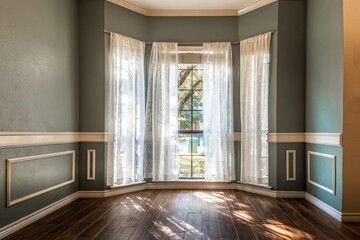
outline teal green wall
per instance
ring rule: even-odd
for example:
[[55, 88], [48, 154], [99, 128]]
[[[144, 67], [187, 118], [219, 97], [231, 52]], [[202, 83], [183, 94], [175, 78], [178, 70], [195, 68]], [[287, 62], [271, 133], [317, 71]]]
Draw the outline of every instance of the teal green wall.
[[[68, 132], [79, 132], [79, 59], [78, 48], [79, 44], [78, 23], [78, 6], [77, 1], [69, 0], [0, 0], [0, 7], [0, 114], [0, 131]], [[0, 149], [0, 228], [33, 212], [49, 205], [77, 191], [78, 187], [78, 144], [60, 144], [56, 145]], [[65, 151], [76, 150], [76, 182], [7, 208], [6, 203], [6, 159]], [[12, 177], [13, 185], [12, 193], [14, 198], [21, 197], [60, 182], [69, 177], [69, 155], [38, 160], [27, 162], [16, 164]], [[56, 168], [57, 172], [48, 174]]]
[[23, 0], [0, 0], [0, 78], [1, 82], [0, 93], [0, 131], [79, 131], [79, 118], [78, 91], [79, 87], [78, 76], [78, 42], [77, 3], [72, 0], [33, 0], [29, 1]]
[[[308, 0], [307, 2], [306, 67], [306, 132], [319, 132], [342, 133], [343, 91], [343, 0]], [[309, 183], [306, 184], [306, 191], [310, 194], [340, 211], [342, 208], [342, 147], [333, 147], [310, 144], [306, 144], [306, 149], [313, 151], [334, 155], [336, 156], [336, 183], [337, 191], [335, 196]], [[331, 172], [316, 168], [312, 174], [318, 174], [327, 179], [331, 179]]]
[[[15, 221], [55, 202], [77, 191], [79, 179], [78, 173], [79, 165], [78, 157], [79, 158], [78, 144], [60, 144], [58, 145], [37, 146], [16, 148], [0, 149], [0, 224], [0, 228], [9, 224]], [[76, 179], [75, 183], [70, 184], [49, 192], [14, 205], [10, 207], [6, 207], [6, 160], [12, 158], [23, 157], [58, 152], [69, 151], [76, 150]], [[53, 157], [17, 163], [17, 170], [13, 171], [12, 178], [13, 183], [12, 190], [12, 199], [25, 196], [30, 193], [33, 193], [46, 188], [51, 183], [55, 184], [64, 182], [65, 179], [70, 180], [69, 176], [71, 169], [69, 165], [69, 155], [64, 156]], [[27, 183], [26, 188], [18, 183]], [[57, 161], [52, 166], [47, 163]], [[54, 168], [58, 168], [57, 172], [53, 172]], [[31, 162], [31, 167], [26, 165]], [[60, 175], [59, 173], [65, 173]]]
[[[302, 0], [294, 1], [284, 1], [280, 0], [240, 16], [239, 15], [238, 34], [240, 40], [270, 31], [275, 31], [272, 35], [270, 52], [271, 56], [270, 71], [269, 116], [269, 132], [275, 133], [288, 132], [305, 132], [305, 57], [306, 11], [306, 2]], [[269, 146], [269, 185], [276, 190], [305, 190], [304, 177], [304, 144], [294, 144], [272, 143]], [[286, 181], [285, 172], [286, 150], [297, 150], [297, 170], [298, 168], [297, 180], [293, 182]]]
[[[309, 151], [323, 153], [336, 156], [336, 195], [332, 195], [332, 194], [306, 181], [306, 191], [313, 196], [326, 203], [340, 212], [342, 209], [342, 147], [337, 147], [313, 144], [306, 144], [306, 152]], [[326, 187], [332, 186], [332, 179], [333, 181], [332, 172], [332, 167], [328, 164], [332, 165], [332, 160], [327, 158], [320, 158], [316, 156], [311, 155], [311, 162], [314, 163], [310, 166], [315, 168], [311, 170], [311, 180], [312, 180], [318, 183], [325, 183], [323, 185]], [[316, 165], [320, 160], [323, 165]], [[307, 170], [306, 172], [306, 180], [307, 178]]]

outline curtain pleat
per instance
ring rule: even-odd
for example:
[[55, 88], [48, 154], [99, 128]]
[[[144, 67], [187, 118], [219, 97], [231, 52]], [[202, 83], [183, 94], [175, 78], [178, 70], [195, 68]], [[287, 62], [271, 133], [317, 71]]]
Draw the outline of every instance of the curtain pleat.
[[232, 81], [233, 77], [232, 72], [232, 52], [230, 43], [204, 43], [203, 58], [204, 69], [203, 84], [203, 108], [204, 130], [205, 162], [205, 179], [211, 181], [230, 181], [235, 179], [234, 162], [233, 127], [233, 116]]
[[243, 182], [268, 185], [268, 144], [267, 140], [268, 128], [268, 107], [269, 85], [269, 62], [270, 58], [269, 53], [270, 47], [271, 33], [266, 33], [240, 42], [240, 90], [241, 112], [241, 180]]
[[166, 43], [154, 42], [152, 46], [149, 68], [149, 76], [147, 100], [146, 113], [145, 148], [145, 178], [151, 178], [155, 181], [174, 180], [178, 179], [178, 174], [179, 170], [177, 154], [178, 120], [178, 66], [177, 43]]
[[109, 139], [108, 144], [107, 179], [108, 185], [117, 185], [133, 183], [143, 181], [144, 131], [145, 107], [144, 68], [144, 61], [145, 43], [119, 34], [111, 33], [110, 38], [110, 58], [111, 70], [108, 93], [109, 97], [108, 112], [108, 134]]

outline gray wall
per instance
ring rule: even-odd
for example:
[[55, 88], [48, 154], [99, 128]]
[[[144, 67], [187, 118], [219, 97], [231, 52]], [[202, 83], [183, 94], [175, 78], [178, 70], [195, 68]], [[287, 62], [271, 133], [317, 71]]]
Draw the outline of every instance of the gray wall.
[[[286, 1], [280, 0], [243, 15], [239, 16], [238, 32], [240, 40], [270, 31], [275, 31], [272, 35], [270, 52], [271, 54], [269, 106], [269, 132], [277, 133], [286, 132], [305, 132], [305, 38], [306, 16], [306, 2], [302, 0], [294, 1]], [[278, 143], [269, 143], [269, 185], [276, 190], [305, 190], [304, 177], [304, 144]], [[297, 150], [297, 179], [294, 183], [286, 181], [286, 150]]]
[[[307, 5], [306, 70], [306, 132], [319, 132], [342, 133], [343, 131], [343, 63], [343, 0], [308, 0]], [[336, 172], [336, 186], [337, 192], [335, 196], [309, 183], [306, 184], [306, 190], [312, 195], [340, 211], [342, 206], [342, 147], [333, 147], [310, 144], [306, 145], [307, 150], [334, 155], [336, 156], [337, 165]], [[311, 173], [315, 175], [324, 175], [323, 168], [315, 168]], [[331, 171], [329, 171], [323, 177], [332, 182]]]
[[78, 85], [78, 47], [77, 4], [72, 0], [34, 0], [30, 1], [20, 0], [15, 1], [9, 0], [1, 0], [0, 5], [0, 37], [1, 41], [0, 48], [0, 78], [1, 82], [0, 93], [0, 131], [78, 131], [79, 127]]
[[[70, 0], [16, 0], [1, 0], [0, 5], [0, 111], [0, 131], [16, 131], [75, 132], [79, 131], [79, 108], [78, 93], [79, 89], [78, 22], [78, 6], [76, 1]], [[0, 227], [8, 224], [77, 191], [78, 187], [78, 144], [60, 144], [56, 145], [0, 149]], [[6, 159], [65, 151], [76, 150], [76, 182], [7, 208], [5, 199], [6, 195], [5, 183], [6, 177]], [[19, 163], [15, 166], [12, 178], [13, 184], [12, 193], [14, 198], [21, 197], [47, 187], [51, 184], [62, 183], [69, 175], [69, 155], [60, 157], [34, 160], [32, 166], [27, 166], [28, 162]], [[58, 171], [49, 177], [49, 171], [53, 171], [55, 166]], [[57, 164], [61, 161], [65, 164]]]

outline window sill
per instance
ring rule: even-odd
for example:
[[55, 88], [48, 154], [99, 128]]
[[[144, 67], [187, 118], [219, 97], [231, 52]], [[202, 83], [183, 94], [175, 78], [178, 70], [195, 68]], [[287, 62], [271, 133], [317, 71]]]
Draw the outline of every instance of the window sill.
[[243, 182], [239, 181], [236, 182], [242, 185], [245, 185], [255, 187], [266, 189], [267, 189], [269, 190], [273, 188], [270, 186], [260, 184], [250, 183]]
[[202, 179], [179, 179], [181, 180], [176, 180], [160, 181], [152, 181], [152, 183], [231, 183], [231, 181], [210, 181]]
[[146, 184], [146, 181], [141, 181], [143, 182], [132, 183], [119, 185], [114, 185], [108, 187], [111, 189], [115, 189], [120, 188], [131, 187], [129, 186], [139, 185]]

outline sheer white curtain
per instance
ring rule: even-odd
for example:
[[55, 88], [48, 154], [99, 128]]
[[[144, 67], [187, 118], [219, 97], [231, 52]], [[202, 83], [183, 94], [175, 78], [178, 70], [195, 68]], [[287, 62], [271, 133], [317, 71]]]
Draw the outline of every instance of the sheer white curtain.
[[240, 89], [241, 113], [241, 181], [256, 184], [268, 184], [268, 144], [267, 140], [268, 128], [268, 105], [269, 83], [269, 56], [271, 33], [266, 33], [240, 42]]
[[163, 43], [155, 42], [152, 46], [149, 69], [149, 76], [147, 100], [146, 115], [146, 120], [145, 163], [145, 178], [153, 178], [154, 181], [167, 180], [174, 180], [178, 179], [177, 137], [178, 133], [178, 66], [177, 43]]
[[144, 69], [144, 56], [145, 44], [137, 40], [117, 34], [111, 32], [110, 39], [110, 56], [111, 72], [109, 86], [108, 130], [109, 135], [108, 148], [108, 163], [107, 168], [108, 176], [108, 185], [118, 185], [138, 182], [143, 181], [144, 124], [145, 114]]
[[204, 43], [203, 56], [203, 65], [204, 69], [203, 80], [203, 110], [204, 132], [205, 158], [205, 179], [211, 181], [230, 181], [235, 179], [234, 162], [233, 128], [232, 83], [233, 76], [232, 73], [232, 52], [230, 43]]

